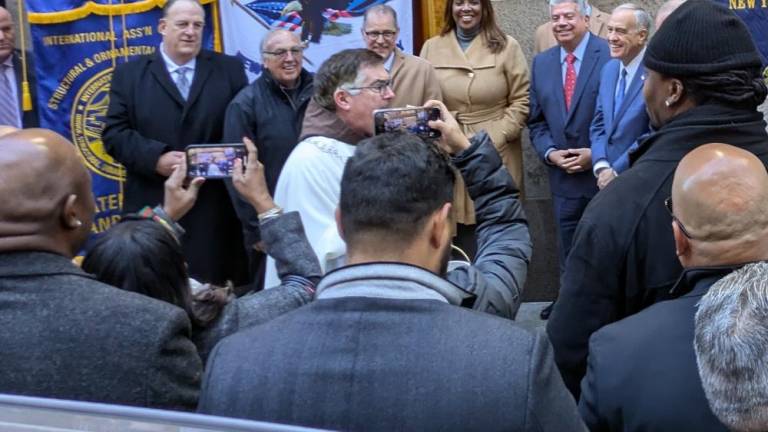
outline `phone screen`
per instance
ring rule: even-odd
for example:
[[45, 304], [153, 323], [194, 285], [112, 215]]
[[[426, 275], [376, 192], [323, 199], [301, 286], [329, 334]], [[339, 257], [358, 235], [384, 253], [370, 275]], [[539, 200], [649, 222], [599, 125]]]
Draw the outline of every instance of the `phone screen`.
[[374, 111], [375, 135], [396, 131], [412, 133], [426, 139], [432, 139], [439, 138], [441, 135], [439, 131], [428, 126], [428, 121], [440, 119], [440, 112], [439, 108], [407, 108], [403, 109], [387, 109]]
[[240, 144], [219, 144], [217, 145], [191, 145], [186, 148], [187, 166], [187, 176], [192, 177], [219, 178], [226, 178], [231, 177], [234, 169], [234, 160], [240, 158], [245, 165], [246, 161], [247, 151], [244, 145]]

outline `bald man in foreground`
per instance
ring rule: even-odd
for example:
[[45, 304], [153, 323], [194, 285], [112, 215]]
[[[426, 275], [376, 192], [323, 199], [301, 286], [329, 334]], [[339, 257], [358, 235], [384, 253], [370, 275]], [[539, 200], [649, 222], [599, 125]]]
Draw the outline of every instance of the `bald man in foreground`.
[[0, 197], [4, 198], [0, 211], [0, 314], [2, 366], [0, 393], [172, 409], [193, 410], [196, 405], [202, 365], [189, 336], [190, 324], [185, 313], [172, 305], [100, 283], [70, 262], [89, 235], [95, 209], [89, 174], [76, 154], [73, 145], [60, 135], [41, 129], [28, 129], [0, 136]]
[[727, 430], [712, 413], [706, 400], [698, 373], [693, 345], [694, 335], [694, 318], [698, 302], [716, 281], [747, 263], [768, 260], [768, 174], [762, 162], [750, 152], [725, 144], [707, 144], [693, 150], [683, 158], [675, 172], [671, 196], [665, 203], [671, 215], [676, 252], [684, 271], [671, 293], [676, 299], [661, 302], [623, 320], [602, 328], [590, 338], [587, 374], [581, 385], [580, 413], [591, 430], [700, 431], [723, 431]]

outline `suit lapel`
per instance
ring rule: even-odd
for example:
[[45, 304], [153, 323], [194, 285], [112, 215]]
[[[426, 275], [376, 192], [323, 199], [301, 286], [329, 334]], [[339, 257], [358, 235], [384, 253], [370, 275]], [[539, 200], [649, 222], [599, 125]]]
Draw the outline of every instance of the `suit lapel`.
[[581, 64], [577, 78], [576, 88], [575, 89], [571, 104], [571, 108], [566, 119], [566, 124], [568, 123], [575, 112], [584, 90], [590, 78], [596, 67], [598, 58], [598, 51], [593, 43], [595, 36], [590, 36], [587, 47], [585, 51], [584, 59], [582, 59]]
[[160, 55], [159, 48], [149, 67], [151, 73], [155, 79], [168, 94], [175, 101], [181, 106], [186, 105], [176, 85], [171, 78], [161, 54]]
[[212, 66], [210, 60], [210, 54], [206, 52], [202, 52], [198, 55], [195, 68], [195, 72], [188, 97], [182, 117], [185, 116], [190, 107], [192, 107], [202, 91], [205, 83], [209, 77], [212, 71]]
[[23, 124], [23, 95], [22, 82], [23, 78], [22, 73], [22, 66], [20, 57], [21, 53], [17, 50], [14, 50], [11, 60], [12, 62], [14, 73], [17, 91], [17, 105], [19, 113], [20, 118]]
[[[623, 101], [622, 105], [616, 115], [616, 118], [619, 119], [634, 101], [639, 94], [643, 86], [645, 74], [645, 69], [641, 66], [637, 71], [627, 92]], [[618, 122], [614, 122], [611, 128], [611, 134], [612, 132]]]
[[555, 83], [552, 90], [554, 91], [557, 104], [560, 108], [560, 112], [562, 116], [562, 119], [566, 119], [567, 115], [563, 83], [562, 70], [562, 65], [560, 61], [560, 48], [551, 50], [548, 61], [545, 65], [546, 72], [549, 76], [545, 82]]

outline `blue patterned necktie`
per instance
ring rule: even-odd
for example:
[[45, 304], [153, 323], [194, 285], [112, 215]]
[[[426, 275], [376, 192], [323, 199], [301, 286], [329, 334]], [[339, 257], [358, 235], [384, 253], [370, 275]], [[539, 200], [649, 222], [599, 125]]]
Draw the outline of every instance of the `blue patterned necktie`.
[[177, 76], [176, 84], [184, 100], [187, 100], [189, 93], [190, 88], [190, 84], [186, 74], [186, 72], [189, 68], [185, 67], [181, 67], [176, 70]]
[[626, 81], [627, 71], [626, 69], [622, 69], [615, 98], [614, 109], [614, 116], [619, 112], [625, 96], [626, 86]]
[[0, 64], [0, 125], [8, 125], [16, 127], [22, 126], [19, 123], [19, 119], [18, 102], [12, 90], [11, 84], [7, 77], [7, 73], [9, 66], [4, 64]]

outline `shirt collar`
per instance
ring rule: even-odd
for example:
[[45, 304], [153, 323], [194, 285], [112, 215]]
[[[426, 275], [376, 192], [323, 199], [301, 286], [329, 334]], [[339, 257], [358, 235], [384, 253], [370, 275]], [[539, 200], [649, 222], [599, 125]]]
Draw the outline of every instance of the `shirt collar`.
[[391, 72], [395, 57], [395, 50], [393, 50], [389, 57], [385, 60], [384, 65], [384, 66], [387, 71], [387, 72]]
[[[581, 61], [584, 57], [584, 55], [589, 39], [591, 36], [590, 32], [587, 32], [575, 49], [573, 53], [578, 61]], [[561, 47], [560, 50], [560, 60], [561, 64], [565, 62], [566, 57], [568, 53], [565, 49]]]
[[186, 63], [181, 65], [177, 65], [165, 52], [163, 42], [160, 45], [160, 52], [165, 64], [168, 71], [171, 75], [178, 69], [182, 67], [186, 67], [193, 71], [195, 70], [196, 62], [196, 57], [191, 59], [190, 61]]
[[[670, 289], [669, 293], [674, 297], [679, 297], [684, 295], [693, 293], [698, 288], [703, 287], [707, 289], [715, 282], [730, 273], [742, 267], [748, 263], [742, 264], [705, 267], [696, 267], [685, 269], [674, 286]], [[702, 294], [697, 292], [694, 294]]]
[[636, 55], [634, 59], [630, 63], [630, 64], [625, 67], [623, 63], [624, 62], [620, 62], [621, 67], [620, 72], [625, 69], [627, 70], [627, 75], [628, 79], [634, 77], [644, 57], [645, 52], [646, 48], [644, 47], [641, 52]]

